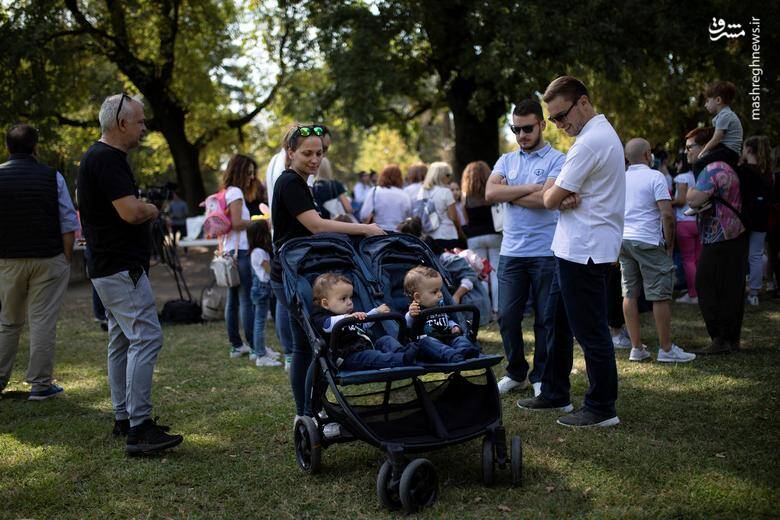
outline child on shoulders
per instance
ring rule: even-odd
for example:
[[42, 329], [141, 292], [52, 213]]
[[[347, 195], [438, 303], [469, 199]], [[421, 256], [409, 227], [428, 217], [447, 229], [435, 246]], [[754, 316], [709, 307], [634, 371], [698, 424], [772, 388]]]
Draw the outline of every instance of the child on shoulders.
[[740, 158], [743, 136], [743, 129], [739, 118], [730, 107], [736, 93], [736, 88], [733, 83], [725, 81], [719, 81], [708, 87], [705, 92], [706, 101], [704, 106], [710, 114], [714, 114], [712, 121], [715, 130], [712, 138], [705, 144], [693, 166], [694, 174], [697, 178], [702, 169], [707, 165], [717, 161], [723, 161], [735, 168]]

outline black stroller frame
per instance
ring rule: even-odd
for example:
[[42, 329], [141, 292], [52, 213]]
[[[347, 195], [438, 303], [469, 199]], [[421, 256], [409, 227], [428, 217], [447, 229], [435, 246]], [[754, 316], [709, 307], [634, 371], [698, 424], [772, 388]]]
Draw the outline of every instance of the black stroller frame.
[[[327, 353], [338, 344], [342, 330], [356, 323], [370, 324], [381, 334], [397, 332], [399, 341], [405, 343], [409, 338], [404, 315], [399, 312], [367, 316], [362, 322], [354, 318], [343, 319], [334, 328], [329, 345], [317, 334], [309, 318], [310, 314], [300, 292], [298, 263], [316, 263], [316, 255], [310, 256], [311, 249], [331, 247], [335, 258], [325, 267], [344, 266], [352, 245], [344, 235], [326, 234], [311, 238], [291, 240], [280, 252], [285, 274], [285, 289], [313, 351], [313, 370], [306, 390], [314, 416], [297, 417], [294, 427], [294, 441], [297, 462], [305, 472], [314, 473], [320, 471], [322, 450], [332, 445], [360, 440], [379, 448], [387, 456], [377, 475], [377, 494], [382, 504], [392, 510], [401, 508], [410, 513], [433, 504], [438, 496], [438, 476], [432, 463], [423, 457], [409, 461], [406, 455], [438, 449], [483, 437], [482, 452], [482, 478], [486, 485], [494, 484], [496, 467], [502, 469], [511, 468], [513, 486], [522, 483], [522, 444], [519, 436], [515, 435], [508, 450], [501, 414], [501, 401], [492, 367], [501, 361], [502, 356], [484, 356], [458, 363], [443, 363], [365, 371], [339, 371]], [[357, 306], [362, 305], [367, 311], [371, 302], [382, 301], [384, 294], [381, 284], [355, 254], [352, 272]], [[464, 321], [462, 327], [472, 340], [476, 342], [480, 311], [473, 305], [448, 305], [422, 311], [412, 327], [411, 336], [416, 338], [427, 314], [445, 312], [460, 316], [471, 314], [471, 324]], [[412, 240], [412, 246], [425, 248], [418, 260], [446, 275], [431, 251], [417, 238], [404, 236], [402, 242]], [[341, 386], [385, 383], [381, 389], [346, 396]], [[325, 436], [325, 426], [337, 422], [341, 432], [334, 436]], [[401, 403], [391, 402], [394, 394], [409, 393], [414, 397]], [[373, 404], [359, 405], [349, 402], [367, 398]], [[431, 374], [443, 374], [445, 379], [432, 379]], [[410, 381], [402, 386], [393, 388], [393, 383]], [[333, 394], [333, 402], [325, 396], [328, 390]], [[485, 380], [483, 384], [474, 384], [473, 379]]]

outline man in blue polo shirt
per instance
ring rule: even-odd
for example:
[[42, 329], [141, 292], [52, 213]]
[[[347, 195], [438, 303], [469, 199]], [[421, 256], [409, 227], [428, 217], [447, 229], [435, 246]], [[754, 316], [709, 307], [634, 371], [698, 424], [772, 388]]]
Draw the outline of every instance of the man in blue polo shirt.
[[[549, 294], [555, 266], [551, 245], [559, 212], [546, 210], [542, 202], [542, 189], [545, 183], [554, 183], [566, 157], [543, 140], [542, 133], [546, 125], [540, 103], [529, 98], [517, 104], [513, 111], [511, 128], [521, 149], [501, 156], [494, 167], [486, 187], [486, 201], [494, 203], [510, 203], [505, 214], [503, 235], [498, 272], [498, 299], [500, 331], [508, 362], [505, 376], [498, 382], [499, 391], [504, 394], [514, 389], [523, 389], [532, 384], [536, 395], [540, 391], [543, 368], [547, 357], [546, 332], [543, 316]], [[530, 295], [533, 302], [535, 347], [533, 369], [529, 375], [529, 365], [525, 358], [522, 325], [523, 312]]]

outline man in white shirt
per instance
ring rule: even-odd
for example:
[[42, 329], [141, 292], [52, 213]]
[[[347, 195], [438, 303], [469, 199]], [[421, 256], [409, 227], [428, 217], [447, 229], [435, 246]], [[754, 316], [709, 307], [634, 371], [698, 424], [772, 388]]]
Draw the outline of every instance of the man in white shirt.
[[630, 165], [626, 173], [625, 219], [620, 259], [623, 289], [623, 310], [632, 347], [629, 359], [633, 361], [644, 361], [653, 357], [641, 341], [638, 299], [643, 290], [646, 299], [653, 304], [653, 312], [659, 340], [659, 352], [657, 358], [658, 362], [688, 362], [696, 358], [695, 354], [688, 353], [672, 342], [670, 333], [671, 315], [669, 303], [673, 295], [674, 277], [674, 264], [671, 257], [674, 247], [675, 218], [664, 174], [649, 167], [652, 159], [650, 144], [645, 139], [635, 138], [626, 143], [625, 156]]
[[[569, 135], [578, 137], [567, 154], [561, 171], [554, 184], [543, 191], [543, 204], [549, 210], [559, 209], [560, 213], [551, 248], [556, 258], [558, 276], [554, 280], [545, 317], [554, 321], [548, 348], [548, 357], [542, 378], [541, 396], [517, 402], [521, 409], [571, 411], [569, 375], [573, 364], [572, 332], [583, 349], [590, 386], [580, 410], [558, 419], [559, 424], [573, 427], [612, 426], [620, 423], [615, 406], [617, 395], [617, 373], [612, 340], [607, 321], [607, 277], [610, 265], [617, 260], [621, 246], [625, 197], [625, 166], [622, 143], [605, 116], [596, 113], [585, 85], [576, 78], [564, 76], [556, 79], [546, 89], [543, 100], [548, 105], [549, 120]], [[574, 197], [576, 205], [567, 204]]]

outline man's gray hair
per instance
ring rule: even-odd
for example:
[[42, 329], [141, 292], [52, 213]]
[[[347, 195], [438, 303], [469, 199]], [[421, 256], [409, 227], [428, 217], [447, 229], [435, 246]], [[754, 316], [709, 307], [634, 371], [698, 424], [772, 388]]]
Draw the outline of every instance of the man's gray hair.
[[141, 101], [126, 94], [115, 94], [107, 97], [102, 104], [99, 113], [99, 121], [102, 133], [106, 133], [113, 130], [117, 127], [117, 111], [124, 95], [125, 100], [122, 104], [122, 110], [118, 118], [126, 117], [130, 109], [129, 106], [134, 103], [141, 103]]

